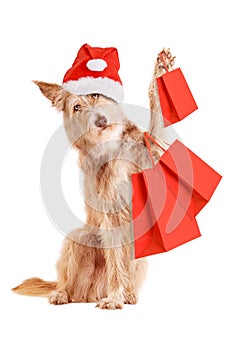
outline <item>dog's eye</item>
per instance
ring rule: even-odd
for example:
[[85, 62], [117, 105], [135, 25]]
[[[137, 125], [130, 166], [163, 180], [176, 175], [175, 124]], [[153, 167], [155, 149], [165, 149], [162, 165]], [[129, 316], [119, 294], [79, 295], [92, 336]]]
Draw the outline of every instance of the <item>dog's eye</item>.
[[92, 94], [93, 99], [99, 99], [100, 95], [101, 94], [96, 93], [94, 94]]
[[74, 106], [74, 111], [80, 111], [81, 109], [81, 105], [78, 104]]

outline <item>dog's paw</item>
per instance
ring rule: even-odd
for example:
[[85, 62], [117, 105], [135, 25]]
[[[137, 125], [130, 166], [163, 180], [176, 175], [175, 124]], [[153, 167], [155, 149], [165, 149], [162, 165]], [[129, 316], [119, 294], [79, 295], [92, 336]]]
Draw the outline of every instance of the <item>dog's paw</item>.
[[126, 293], [125, 294], [125, 299], [124, 303], [127, 304], [136, 304], [138, 300], [136, 294], [132, 292], [128, 292]]
[[96, 304], [96, 308], [97, 307], [101, 309], [106, 309], [110, 310], [121, 309], [123, 308], [123, 303], [120, 302], [116, 300], [108, 299], [110, 298], [106, 298], [101, 300]]
[[170, 49], [163, 49], [163, 51], [162, 51], [158, 54], [157, 59], [155, 63], [154, 73], [154, 77], [156, 78], [162, 75], [168, 71], [171, 71], [173, 68], [175, 61], [175, 56], [174, 56], [171, 54]]
[[69, 302], [68, 294], [64, 291], [54, 291], [52, 292], [51, 292], [48, 298], [48, 300], [50, 304], [59, 305], [70, 303]]

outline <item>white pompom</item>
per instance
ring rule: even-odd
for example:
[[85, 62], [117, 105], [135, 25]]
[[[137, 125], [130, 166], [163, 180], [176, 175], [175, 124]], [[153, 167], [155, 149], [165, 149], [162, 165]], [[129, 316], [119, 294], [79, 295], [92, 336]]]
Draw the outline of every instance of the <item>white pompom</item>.
[[105, 60], [101, 59], [92, 59], [88, 61], [86, 65], [89, 70], [94, 71], [103, 71], [107, 66], [107, 62]]

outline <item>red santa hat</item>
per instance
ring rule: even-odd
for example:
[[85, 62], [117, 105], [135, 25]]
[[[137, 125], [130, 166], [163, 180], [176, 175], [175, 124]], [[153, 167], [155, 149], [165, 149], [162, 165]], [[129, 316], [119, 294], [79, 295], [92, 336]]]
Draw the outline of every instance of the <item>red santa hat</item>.
[[120, 67], [119, 59], [117, 49], [112, 47], [110, 48], [106, 48], [92, 47], [85, 43], [80, 49], [72, 66], [66, 73], [63, 80], [63, 88], [75, 94], [84, 95], [95, 93], [103, 94], [105, 96], [111, 98], [117, 102], [123, 102], [123, 88], [122, 83], [118, 74], [118, 71]]

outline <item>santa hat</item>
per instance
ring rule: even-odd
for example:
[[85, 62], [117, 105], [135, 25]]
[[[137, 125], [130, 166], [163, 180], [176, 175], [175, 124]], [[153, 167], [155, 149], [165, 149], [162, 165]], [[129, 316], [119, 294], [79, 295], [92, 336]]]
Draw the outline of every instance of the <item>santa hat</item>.
[[66, 73], [63, 80], [63, 88], [74, 94], [83, 95], [95, 93], [103, 94], [105, 96], [111, 98], [117, 102], [123, 102], [123, 88], [122, 83], [118, 74], [118, 71], [120, 67], [119, 59], [117, 49], [112, 47], [110, 48], [106, 48], [92, 47], [85, 43], [80, 49], [72, 66]]

